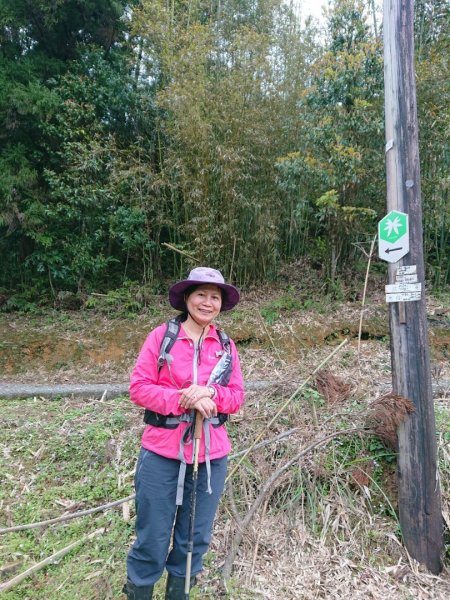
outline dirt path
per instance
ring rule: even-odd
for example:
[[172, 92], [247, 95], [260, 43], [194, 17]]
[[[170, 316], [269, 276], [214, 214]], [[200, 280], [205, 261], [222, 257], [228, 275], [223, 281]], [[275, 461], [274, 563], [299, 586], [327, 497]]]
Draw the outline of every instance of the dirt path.
[[[129, 383], [118, 383], [110, 384], [106, 383], [88, 384], [50, 384], [44, 385], [5, 383], [0, 383], [0, 398], [9, 398], [41, 396], [45, 397], [66, 396], [74, 395], [80, 397], [87, 397], [98, 396], [112, 398], [123, 395], [128, 393]], [[245, 383], [246, 391], [253, 391], [265, 389], [277, 385], [277, 381], [251, 381]]]
[[113, 398], [128, 393], [129, 384], [122, 383], [112, 384], [65, 384], [43, 385], [4, 383], [0, 383], [0, 398], [27, 397], [40, 396], [49, 397], [75, 395], [79, 397], [103, 396], [106, 392], [106, 397]]
[[[17, 383], [0, 383], [0, 398], [37, 397], [45, 397], [68, 396], [72, 395], [83, 398], [96, 396], [112, 398], [123, 395], [128, 394], [129, 383], [116, 383], [112, 384], [106, 383], [86, 384], [88, 383], [76, 384], [54, 384], [40, 385]], [[257, 391], [277, 386], [278, 381], [245, 381], [245, 387], [246, 391]], [[446, 396], [450, 391], [450, 381], [442, 380], [432, 384], [434, 398], [440, 398]], [[388, 391], [390, 388], [389, 380], [382, 384], [383, 391]], [[300, 386], [300, 382], [290, 382], [293, 392], [299, 384]]]

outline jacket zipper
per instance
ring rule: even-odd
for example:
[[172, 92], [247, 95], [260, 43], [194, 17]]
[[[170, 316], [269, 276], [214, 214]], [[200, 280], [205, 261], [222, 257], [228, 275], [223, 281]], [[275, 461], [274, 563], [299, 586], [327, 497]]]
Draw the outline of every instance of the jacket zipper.
[[198, 350], [199, 352], [198, 343], [193, 341], [194, 347], [193, 370], [193, 384], [197, 384], [198, 376]]

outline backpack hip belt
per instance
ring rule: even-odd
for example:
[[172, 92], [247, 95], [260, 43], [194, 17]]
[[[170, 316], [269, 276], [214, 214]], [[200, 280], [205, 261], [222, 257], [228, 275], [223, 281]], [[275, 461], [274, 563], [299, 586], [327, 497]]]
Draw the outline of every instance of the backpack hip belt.
[[[177, 416], [171, 415], [165, 415], [146, 409], [144, 413], [144, 421], [147, 425], [151, 425], [155, 427], [159, 427], [167, 429], [175, 429], [182, 423], [193, 423], [193, 413], [186, 413]], [[228, 415], [224, 413], [218, 413], [218, 415], [206, 420], [214, 427], [218, 427], [224, 424], [228, 419]]]

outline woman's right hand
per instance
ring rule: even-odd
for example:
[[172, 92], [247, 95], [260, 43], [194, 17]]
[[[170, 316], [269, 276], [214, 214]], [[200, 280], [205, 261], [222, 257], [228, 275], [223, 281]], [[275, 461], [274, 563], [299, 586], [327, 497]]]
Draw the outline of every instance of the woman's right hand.
[[192, 384], [187, 388], [179, 390], [180, 396], [179, 405], [183, 408], [189, 410], [194, 409], [199, 411], [205, 419], [217, 415], [217, 407], [211, 396], [210, 391], [207, 386], [201, 386], [194, 384]]
[[217, 407], [215, 403], [211, 398], [207, 397], [203, 397], [198, 399], [192, 407], [199, 412], [205, 419], [210, 418], [217, 415]]

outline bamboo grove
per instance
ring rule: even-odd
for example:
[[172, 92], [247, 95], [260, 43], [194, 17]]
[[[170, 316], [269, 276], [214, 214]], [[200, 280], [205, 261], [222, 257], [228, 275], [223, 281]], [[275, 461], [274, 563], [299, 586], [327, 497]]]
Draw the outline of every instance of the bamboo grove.
[[[156, 289], [164, 278], [177, 276], [199, 262], [217, 266], [241, 286], [276, 277], [285, 264], [312, 264], [331, 291], [351, 272], [361, 271], [365, 253], [376, 231], [376, 222], [385, 213], [382, 26], [373, 0], [331, 0], [323, 23], [301, 19], [301, 0], [291, 4], [282, 0], [18, 0], [0, 0], [0, 249], [1, 255], [0, 292], [7, 295], [25, 293], [51, 298], [63, 289], [74, 292], [107, 291], [135, 282]], [[430, 284], [440, 290], [450, 283], [450, 209], [448, 199], [449, 131], [448, 10], [445, 0], [420, 0], [416, 3], [416, 51], [426, 258]]]

